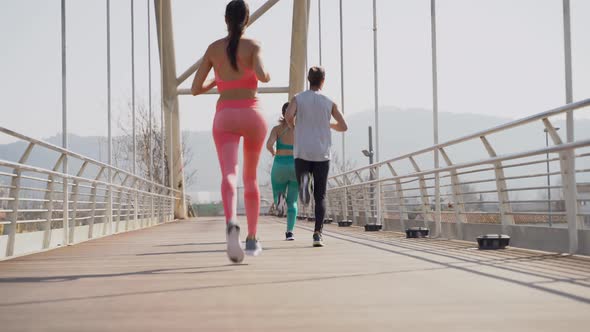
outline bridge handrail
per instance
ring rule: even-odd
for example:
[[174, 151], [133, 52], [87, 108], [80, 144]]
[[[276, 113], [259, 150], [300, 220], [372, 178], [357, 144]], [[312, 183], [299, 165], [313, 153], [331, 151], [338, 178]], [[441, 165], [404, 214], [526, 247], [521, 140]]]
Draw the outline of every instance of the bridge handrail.
[[116, 167], [72, 151], [55, 145], [48, 142], [30, 137], [16, 132], [1, 126], [0, 127], [0, 132], [16, 138], [48, 149], [80, 160], [86, 162], [108, 169], [110, 169], [115, 172], [150, 184], [163, 189], [170, 190], [176, 193], [180, 193], [180, 191], [141, 177], [130, 172]]
[[463, 168], [469, 168], [482, 165], [493, 164], [499, 162], [523, 158], [546, 154], [547, 153], [555, 153], [578, 148], [590, 146], [590, 139], [569, 143], [518, 153], [508, 154], [495, 157], [475, 161], [456, 164], [449, 166], [434, 168], [427, 170], [395, 176], [364, 181], [361, 183], [357, 183], [327, 188], [328, 191], [338, 190], [360, 186], [375, 184], [408, 178], [416, 178], [421, 176], [447, 172]]
[[356, 173], [357, 172], [404, 159], [436, 150], [484, 136], [488, 136], [492, 134], [547, 118], [564, 113], [588, 106], [590, 106], [590, 97], [579, 101], [561, 106], [544, 112], [520, 119], [515, 120], [508, 123], [451, 140], [419, 150], [396, 157], [383, 161], [351, 170], [343, 172], [331, 177], [332, 178]]
[[[524, 224], [540, 226], [567, 223], [570, 253], [578, 251], [578, 231], [585, 224], [590, 225], [590, 210], [580, 203], [590, 201], [588, 197], [578, 196], [577, 187], [584, 184], [578, 174], [590, 174], [590, 168], [586, 166], [590, 156], [587, 149], [577, 153], [577, 149], [586, 149], [590, 147], [590, 139], [580, 139], [564, 143], [552, 122], [551, 117], [590, 106], [589, 98], [481, 131], [426, 148], [328, 177], [327, 202], [329, 213], [336, 219], [353, 220], [357, 223], [364, 218], [365, 224], [383, 225], [385, 219], [404, 229], [407, 221], [421, 216], [426, 227], [434, 221], [435, 233], [441, 235], [443, 215], [446, 222], [455, 222], [456, 238], [466, 239], [461, 235], [464, 223], [479, 224], [483, 223], [500, 225], [502, 233], [507, 231], [509, 226]], [[540, 148], [523, 148], [514, 152], [498, 154], [487, 136], [532, 123], [541, 120], [547, 134], [553, 141], [553, 145]], [[446, 148], [477, 140], [482, 142], [481, 147], [488, 153], [486, 157], [454, 163]], [[431, 158], [436, 158], [437, 152], [443, 160], [444, 166], [432, 165]], [[560, 175], [562, 184], [551, 184], [551, 177]], [[427, 169], [420, 166], [425, 157], [429, 157]], [[547, 200], [535, 198], [541, 193], [547, 193]], [[558, 162], [559, 170], [551, 169], [550, 164]], [[558, 197], [552, 198], [551, 190], [559, 190]], [[521, 199], [514, 193], [522, 193], [527, 196]], [[540, 164], [546, 164], [546, 170], [540, 171]], [[445, 206], [435, 204], [445, 201]], [[504, 175], [509, 170], [514, 174]], [[402, 171], [397, 167], [405, 165]]]
[[[24, 135], [0, 126], [0, 132], [13, 137], [27, 146], [16, 161], [0, 160], [0, 167], [11, 171], [0, 171], [0, 178], [8, 179], [8, 183], [0, 182], [0, 190], [8, 189], [8, 195], [0, 195], [0, 259], [76, 243], [125, 231], [147, 227], [174, 220], [174, 206], [182, 199], [180, 191], [108, 164], [47, 142]], [[44, 167], [30, 165], [29, 159], [36, 147], [57, 154], [52, 166]], [[66, 172], [61, 171], [64, 163], [71, 160], [76, 162]], [[186, 196], [188, 206], [191, 199]]]
[[[104, 185], [128, 191], [132, 191], [156, 197], [169, 198], [169, 195], [164, 195], [135, 188], [114, 183], [110, 183], [103, 181], [76, 176], [55, 171], [49, 170], [42, 168], [8, 161], [0, 160], [0, 167], [7, 167], [23, 171], [27, 171], [44, 174], [81, 182]], [[172, 197], [176, 200], [180, 200], [180, 197]], [[171, 189], [167, 187], [163, 188], [167, 190]]]

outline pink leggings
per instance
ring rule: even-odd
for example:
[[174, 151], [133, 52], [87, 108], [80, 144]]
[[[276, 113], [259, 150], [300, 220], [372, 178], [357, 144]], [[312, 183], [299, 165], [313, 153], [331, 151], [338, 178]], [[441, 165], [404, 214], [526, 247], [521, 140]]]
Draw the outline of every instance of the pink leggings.
[[258, 110], [258, 101], [254, 99], [245, 99], [243, 100], [226, 100], [218, 102], [213, 125], [213, 136], [215, 143], [222, 174], [221, 191], [226, 223], [232, 220], [236, 221], [237, 213], [237, 199], [238, 151], [240, 137], [244, 137], [243, 154], [244, 161], [243, 172], [244, 198], [248, 228], [248, 236], [256, 236], [260, 204], [260, 195], [257, 180], [257, 168], [261, 151], [267, 132], [267, 124], [263, 117]]

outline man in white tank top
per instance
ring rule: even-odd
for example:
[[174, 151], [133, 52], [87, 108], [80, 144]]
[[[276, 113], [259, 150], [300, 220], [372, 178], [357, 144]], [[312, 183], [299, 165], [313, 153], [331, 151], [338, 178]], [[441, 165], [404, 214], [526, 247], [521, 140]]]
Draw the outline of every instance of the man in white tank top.
[[[309, 187], [309, 175], [313, 177], [314, 184], [315, 218], [315, 229], [313, 237], [313, 246], [320, 247], [324, 246], [321, 235], [325, 213], [325, 198], [331, 155], [331, 129], [342, 132], [347, 131], [347, 125], [336, 104], [328, 97], [321, 93], [325, 78], [325, 70], [320, 67], [311, 67], [308, 74], [310, 89], [300, 93], [293, 97], [287, 110], [285, 117], [289, 125], [295, 128], [294, 153], [296, 174], [299, 184], [299, 194], [301, 203], [306, 205], [310, 202]], [[332, 116], [336, 122], [331, 122]]]

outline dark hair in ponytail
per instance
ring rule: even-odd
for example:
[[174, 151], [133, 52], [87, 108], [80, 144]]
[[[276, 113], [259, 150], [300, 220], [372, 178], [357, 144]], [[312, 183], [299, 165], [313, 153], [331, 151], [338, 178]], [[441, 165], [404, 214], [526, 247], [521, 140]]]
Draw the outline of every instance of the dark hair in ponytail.
[[282, 124], [286, 124], [285, 114], [286, 114], [287, 109], [289, 105], [289, 102], [286, 102], [282, 107], [282, 115], [279, 119], [279, 123]]
[[240, 39], [249, 20], [249, 6], [242, 0], [231, 0], [226, 7], [225, 18], [228, 28], [228, 45], [226, 50], [232, 67], [234, 70], [238, 71], [237, 58], [237, 52]]

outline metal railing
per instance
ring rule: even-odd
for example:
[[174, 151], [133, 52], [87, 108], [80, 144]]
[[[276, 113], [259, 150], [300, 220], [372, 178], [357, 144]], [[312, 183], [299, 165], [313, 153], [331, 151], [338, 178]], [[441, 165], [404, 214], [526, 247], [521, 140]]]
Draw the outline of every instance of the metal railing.
[[[474, 233], [494, 231], [513, 234], [524, 226], [545, 226], [556, 234], [557, 229], [562, 231], [556, 238], [536, 239], [528, 242], [560, 241], [566, 244], [544, 244], [536, 248], [565, 248], [570, 252], [590, 252], [590, 224], [589, 197], [578, 196], [577, 187], [587, 186], [590, 170], [590, 139], [578, 139], [566, 143], [562, 141], [552, 120], [566, 113], [590, 108], [590, 98], [495, 127], [381, 162], [329, 177], [328, 200], [329, 214], [338, 219], [352, 219], [355, 224], [381, 224], [386, 229], [403, 230], [412, 225], [433, 226], [435, 236], [474, 240]], [[544, 129], [554, 145], [534, 148], [512, 144], [512, 151], [504, 154], [497, 153], [492, 142], [503, 134], [510, 138], [510, 130], [538, 126]], [[470, 153], [468, 158], [463, 152], [461, 162], [454, 164], [452, 151], [459, 151], [461, 147]], [[439, 153], [447, 166], [436, 168], [431, 164], [435, 153]], [[517, 234], [524, 246], [536, 247], [526, 241], [527, 231], [532, 234], [531, 228]], [[573, 130], [573, 124], [568, 123], [568, 131]], [[584, 232], [579, 239], [579, 230]]]
[[[173, 220], [174, 216], [174, 203], [180, 196], [178, 191], [132, 174], [126, 171], [51, 144], [0, 127], [0, 132], [25, 143], [26, 147], [18, 161], [0, 160], [0, 258], [9, 257], [57, 247], [130, 230], [148, 227]], [[52, 157], [55, 161], [51, 169], [34, 165], [33, 151], [46, 162]], [[64, 164], [68, 165], [66, 173], [62, 172]]]

